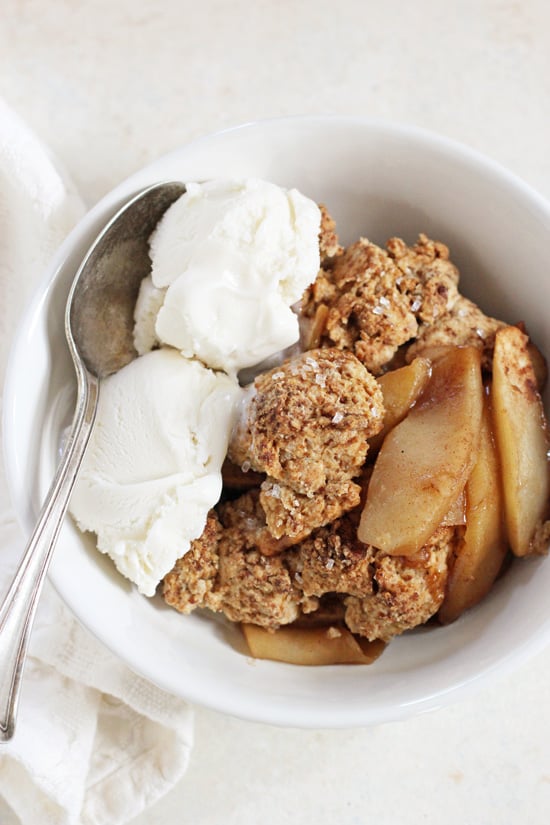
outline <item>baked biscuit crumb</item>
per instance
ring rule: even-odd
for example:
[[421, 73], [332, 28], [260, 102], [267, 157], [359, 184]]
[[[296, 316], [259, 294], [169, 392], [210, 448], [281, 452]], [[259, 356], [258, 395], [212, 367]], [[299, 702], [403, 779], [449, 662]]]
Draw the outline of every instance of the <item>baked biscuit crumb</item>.
[[506, 324], [500, 321], [485, 315], [476, 304], [462, 296], [458, 296], [451, 309], [443, 314], [432, 323], [421, 324], [416, 339], [407, 349], [406, 359], [409, 363], [416, 357], [421, 355], [434, 347], [451, 345], [456, 346], [473, 346], [481, 351], [483, 369], [489, 373], [492, 368], [492, 357], [496, 332]]
[[459, 274], [455, 265], [450, 260], [448, 247], [443, 243], [429, 239], [425, 234], [421, 233], [413, 246], [408, 246], [401, 238], [391, 238], [386, 245], [387, 251], [402, 272], [405, 280], [400, 283], [405, 287], [411, 302], [411, 308], [420, 324], [431, 324], [451, 309], [458, 297], [458, 289]]
[[[213, 514], [209, 517], [204, 534], [193, 543], [191, 549], [178, 561], [173, 569], [164, 579], [164, 597], [167, 603], [181, 612], [187, 614], [198, 607], [206, 607], [216, 612], [222, 612], [233, 622], [250, 622], [272, 629], [294, 621], [299, 615], [302, 596], [285, 564], [284, 556], [269, 557], [260, 552], [253, 541], [262, 520], [257, 493], [246, 493], [238, 506], [233, 501], [224, 506], [221, 521]], [[315, 606], [308, 600], [310, 609]]]
[[314, 317], [319, 304], [328, 305], [328, 311], [324, 331], [323, 344], [352, 352], [374, 375], [379, 374], [400, 346], [415, 336], [417, 329], [417, 323], [407, 292], [400, 287], [403, 277], [401, 270], [384, 250], [363, 238], [344, 250], [342, 254], [335, 258], [329, 270], [323, 268], [302, 302], [305, 317]]
[[230, 442], [229, 457], [235, 463], [252, 467], [304, 495], [316, 494], [332, 481], [348, 481], [360, 472], [367, 454], [368, 438], [381, 430], [384, 411], [382, 394], [377, 382], [352, 353], [326, 348], [307, 352], [257, 377], [244, 420], [235, 430]]
[[190, 614], [195, 608], [204, 606], [216, 585], [219, 569], [218, 545], [222, 532], [222, 528], [215, 512], [211, 511], [208, 516], [205, 528], [201, 536], [192, 542], [190, 547], [186, 554], [177, 561], [173, 569], [163, 579], [163, 595], [166, 602], [183, 614]]
[[448, 573], [448, 561], [457, 541], [460, 528], [440, 527], [415, 558], [383, 555], [378, 551], [372, 551], [373, 587], [372, 593], [363, 598], [350, 594], [345, 601], [346, 606], [345, 621], [351, 631], [372, 640], [379, 639], [387, 642], [396, 635], [425, 623], [437, 612], [443, 600]]
[[330, 215], [325, 204], [319, 204], [319, 208], [321, 213], [321, 224], [319, 240], [320, 256], [322, 264], [328, 258], [332, 258], [342, 253], [343, 248], [340, 244], [336, 230], [336, 224], [334, 220]]
[[372, 593], [372, 585], [373, 571], [371, 565], [372, 550], [357, 539], [358, 512], [356, 511], [316, 531], [299, 545], [289, 557], [289, 563], [305, 595], [320, 597], [330, 593], [351, 594], [363, 598]]
[[325, 525], [358, 506], [361, 498], [361, 487], [350, 480], [329, 482], [319, 491], [312, 495], [301, 494], [274, 479], [268, 478], [261, 486], [260, 500], [266, 519], [267, 527], [272, 536], [278, 540], [285, 536], [299, 540], [308, 535], [315, 529]]

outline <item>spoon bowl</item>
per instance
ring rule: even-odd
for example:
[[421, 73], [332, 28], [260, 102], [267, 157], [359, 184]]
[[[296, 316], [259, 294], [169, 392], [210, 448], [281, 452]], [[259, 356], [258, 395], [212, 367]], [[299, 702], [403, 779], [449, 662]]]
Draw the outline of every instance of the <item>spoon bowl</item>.
[[163, 213], [185, 190], [184, 183], [168, 182], [153, 185], [139, 192], [120, 209], [102, 231], [88, 252], [73, 283], [67, 302], [65, 331], [72, 357], [78, 371], [81, 361], [91, 374], [103, 378], [129, 363], [136, 355], [133, 343], [133, 313], [141, 281], [150, 271], [148, 239]]
[[65, 333], [77, 376], [77, 399], [75, 413], [62, 457], [15, 576], [0, 610], [0, 741], [7, 741], [13, 737], [22, 672], [36, 608], [44, 580], [71, 494], [94, 424], [101, 379], [119, 370], [137, 356], [133, 344], [133, 312], [141, 280], [149, 273], [148, 240], [154, 228], [166, 210], [185, 190], [184, 183], [168, 182], [146, 187], [130, 198], [106, 225], [95, 240], [78, 269], [68, 296], [65, 314]]

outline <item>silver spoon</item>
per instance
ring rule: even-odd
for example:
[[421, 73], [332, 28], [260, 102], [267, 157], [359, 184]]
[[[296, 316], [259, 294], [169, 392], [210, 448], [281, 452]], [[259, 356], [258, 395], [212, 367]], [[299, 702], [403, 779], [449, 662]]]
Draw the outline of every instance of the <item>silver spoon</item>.
[[43, 583], [77, 475], [94, 423], [101, 379], [118, 370], [136, 356], [132, 341], [133, 312], [140, 282], [149, 273], [148, 238], [165, 211], [186, 190], [183, 183], [169, 182], [150, 186], [136, 194], [119, 210], [100, 233], [81, 264], [70, 290], [65, 311], [65, 333], [77, 375], [77, 398], [75, 414], [61, 461], [25, 550], [23, 558], [0, 610], [0, 741], [7, 741], [13, 737], [22, 672], [33, 621]]

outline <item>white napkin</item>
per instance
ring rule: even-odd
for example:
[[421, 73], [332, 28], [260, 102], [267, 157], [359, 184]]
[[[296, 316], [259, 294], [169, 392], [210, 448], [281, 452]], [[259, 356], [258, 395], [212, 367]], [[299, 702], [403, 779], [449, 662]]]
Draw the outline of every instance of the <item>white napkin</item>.
[[[118, 825], [137, 815], [172, 788], [185, 771], [192, 744], [192, 711], [185, 702], [169, 695], [131, 672], [78, 624], [47, 582], [38, 612], [24, 676], [16, 733], [11, 743], [0, 744], [0, 794], [25, 825]], [[23, 307], [54, 250], [83, 213], [83, 205], [65, 175], [61, 173], [46, 150], [18, 117], [0, 100], [0, 378], [2, 382], [13, 331]], [[0, 466], [0, 597], [4, 596], [25, 542], [10, 510], [3, 470]]]

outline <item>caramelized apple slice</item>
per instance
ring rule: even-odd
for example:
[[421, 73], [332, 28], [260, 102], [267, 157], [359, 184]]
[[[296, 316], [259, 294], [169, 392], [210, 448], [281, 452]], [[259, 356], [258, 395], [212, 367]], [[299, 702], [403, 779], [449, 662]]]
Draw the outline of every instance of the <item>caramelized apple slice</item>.
[[415, 358], [410, 364], [382, 375], [377, 379], [383, 394], [385, 412], [382, 430], [369, 440], [370, 450], [378, 450], [388, 432], [405, 417], [424, 389], [430, 376], [431, 366], [430, 361], [425, 358]]
[[491, 416], [488, 397], [486, 396], [481, 424], [478, 454], [477, 460], [466, 485], [466, 529], [450, 571], [445, 597], [438, 614], [441, 623], [451, 623], [463, 612], [478, 603], [490, 590], [501, 568], [507, 549], [503, 518], [503, 506], [500, 471], [495, 443], [493, 438]]
[[537, 389], [537, 382], [528, 347], [528, 336], [516, 327], [509, 326], [497, 331], [494, 345], [492, 398], [495, 433], [502, 472], [504, 494], [505, 516], [508, 540], [515, 555], [524, 556], [533, 551], [532, 542], [536, 529], [547, 515], [549, 491], [548, 452], [547, 430], [541, 398]]
[[432, 365], [432, 373], [423, 394], [404, 420], [390, 431], [383, 444], [374, 466], [358, 531], [359, 540], [373, 545], [391, 555], [415, 555], [436, 529], [459, 496], [469, 476], [476, 459], [483, 399], [479, 351], [472, 347], [452, 348]]
[[300, 665], [313, 666], [340, 664], [370, 664], [381, 655], [385, 647], [384, 642], [378, 640], [371, 642], [354, 636], [346, 627], [302, 627], [284, 626], [273, 632], [252, 624], [243, 623], [241, 627], [253, 658], [266, 659]]
[[457, 499], [451, 506], [449, 510], [443, 518], [440, 526], [444, 527], [455, 526], [463, 526], [466, 522], [466, 495], [465, 490], [462, 490]]

